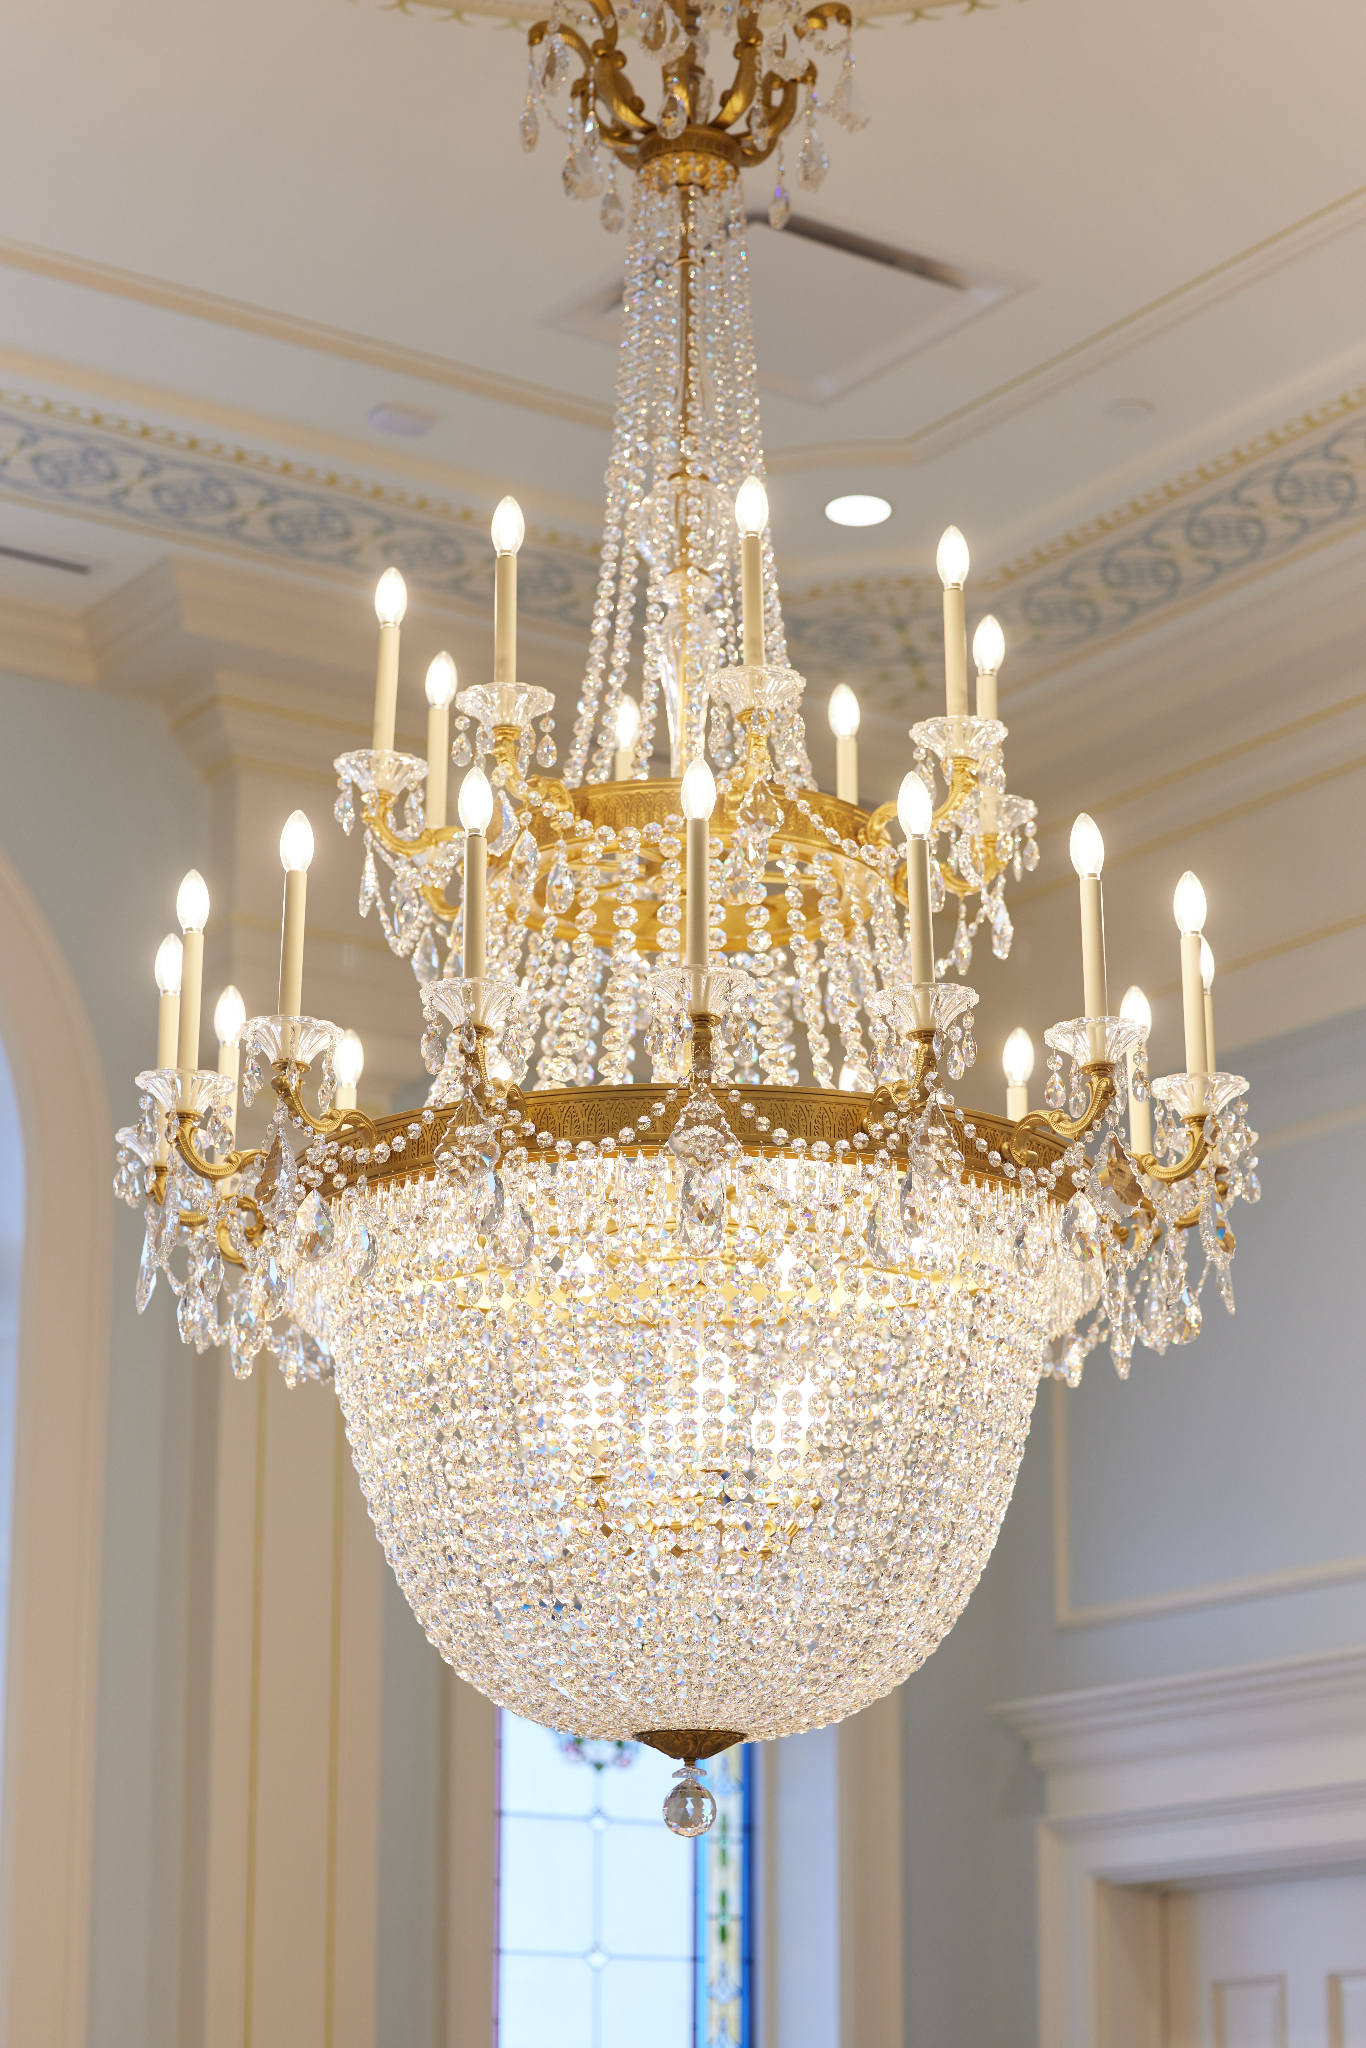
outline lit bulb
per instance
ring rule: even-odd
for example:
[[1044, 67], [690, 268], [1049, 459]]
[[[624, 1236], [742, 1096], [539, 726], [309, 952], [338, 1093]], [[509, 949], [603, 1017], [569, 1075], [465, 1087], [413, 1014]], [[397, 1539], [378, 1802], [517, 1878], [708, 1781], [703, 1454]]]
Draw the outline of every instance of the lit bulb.
[[491, 524], [491, 535], [496, 552], [500, 555], [517, 555], [525, 537], [525, 523], [521, 508], [513, 497], [505, 496], [496, 507]]
[[493, 815], [493, 793], [488, 780], [481, 767], [476, 764], [469, 769], [462, 782], [458, 799], [458, 814], [461, 825], [466, 833], [485, 833]]
[[1201, 958], [1201, 974], [1203, 986], [1206, 992], [1210, 992], [1215, 976], [1215, 961], [1209, 942], [1202, 935], [1200, 952]]
[[842, 1066], [837, 1084], [840, 1092], [861, 1092], [860, 1087], [859, 1076], [853, 1066], [846, 1062]]
[[1078, 875], [1083, 878], [1098, 878], [1102, 871], [1105, 852], [1103, 837], [1092, 818], [1083, 812], [1076, 818], [1070, 835], [1069, 850], [1072, 863]]
[[221, 992], [214, 1011], [214, 1028], [219, 1045], [224, 1048], [237, 1044], [246, 1018], [245, 1003], [235, 985], [229, 984]]
[[444, 708], [452, 702], [457, 688], [457, 671], [455, 662], [448, 652], [442, 651], [437, 654], [429, 665], [425, 680], [425, 692], [429, 705], [434, 708]]
[[181, 988], [183, 952], [182, 939], [177, 933], [171, 933], [164, 938], [157, 951], [154, 964], [154, 976], [157, 988], [161, 994], [179, 993]]
[[1173, 909], [1178, 928], [1184, 936], [1201, 932], [1207, 912], [1205, 893], [1197, 877], [1189, 870], [1181, 876], [1174, 894]]
[[203, 933], [209, 914], [209, 895], [203, 879], [197, 870], [190, 870], [182, 881], [176, 898], [176, 913], [183, 932]]
[[1152, 1017], [1149, 1002], [1141, 988], [1133, 984], [1126, 992], [1121, 1002], [1120, 1013], [1122, 1018], [1134, 1024], [1142, 1026], [1145, 1032], [1151, 1030]]
[[963, 587], [967, 578], [970, 562], [967, 544], [960, 530], [951, 525], [944, 532], [939, 543], [936, 559], [937, 570], [945, 588]]
[[626, 750], [634, 747], [641, 729], [641, 713], [639, 704], [631, 695], [623, 693], [619, 700], [616, 718], [616, 745], [618, 750]]
[[314, 837], [310, 822], [302, 810], [297, 809], [289, 815], [281, 832], [279, 847], [282, 864], [286, 872], [306, 872], [310, 866], [314, 851]]
[[375, 606], [377, 616], [381, 626], [398, 626], [406, 613], [407, 597], [406, 583], [397, 568], [389, 567], [383, 574], [376, 589]]
[[760, 535], [768, 524], [769, 508], [765, 488], [757, 476], [752, 475], [747, 478], [738, 491], [735, 503], [735, 514], [737, 526], [742, 535]]
[[847, 684], [839, 683], [831, 694], [829, 706], [829, 721], [832, 732], [839, 738], [851, 738], [858, 732], [860, 720], [860, 707], [856, 696]]
[[933, 806], [930, 794], [920, 776], [913, 771], [906, 775], [900, 787], [897, 802], [898, 817], [904, 834], [907, 838], [924, 838], [928, 835], [933, 815]]
[[693, 822], [709, 819], [712, 814], [716, 799], [716, 785], [712, 772], [706, 762], [700, 757], [692, 762], [682, 778], [680, 797], [681, 808], [686, 819]]
[[347, 1029], [332, 1052], [332, 1064], [335, 1080], [340, 1087], [354, 1088], [361, 1076], [364, 1065], [364, 1055], [362, 1042], [355, 1030]]
[[979, 622], [973, 638], [973, 655], [976, 668], [979, 674], [990, 675], [998, 674], [1004, 658], [1005, 647], [1004, 634], [999, 623], [993, 615], [987, 614]]
[[1002, 1063], [1006, 1080], [1012, 1087], [1023, 1087], [1032, 1075], [1035, 1063], [1035, 1051], [1029, 1034], [1021, 1027], [1017, 1027], [1010, 1034], [1005, 1044]]

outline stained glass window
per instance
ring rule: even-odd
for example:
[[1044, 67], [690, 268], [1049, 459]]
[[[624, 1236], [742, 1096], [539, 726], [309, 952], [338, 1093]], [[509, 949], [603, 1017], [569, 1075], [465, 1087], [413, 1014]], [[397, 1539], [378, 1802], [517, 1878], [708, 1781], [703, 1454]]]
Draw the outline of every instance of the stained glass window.
[[500, 1787], [497, 2048], [726, 2048], [750, 2048], [747, 1773], [741, 1749], [707, 1766], [719, 1813], [711, 1833], [696, 1843], [673, 1836], [659, 1814], [677, 1766], [651, 1749], [631, 1743], [573, 1742], [506, 1713], [500, 1716]]

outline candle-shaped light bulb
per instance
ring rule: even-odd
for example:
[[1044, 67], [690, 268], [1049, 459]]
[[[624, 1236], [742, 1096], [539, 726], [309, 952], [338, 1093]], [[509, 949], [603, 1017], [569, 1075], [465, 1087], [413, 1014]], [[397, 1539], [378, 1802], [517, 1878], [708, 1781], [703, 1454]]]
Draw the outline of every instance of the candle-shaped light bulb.
[[162, 1070], [176, 1067], [183, 952], [183, 941], [178, 933], [168, 933], [161, 943], [154, 960], [154, 976], [159, 995], [157, 1067]]
[[[923, 988], [935, 981], [929, 870], [929, 835], [934, 818], [931, 794], [919, 775], [912, 771], [903, 778], [898, 794], [898, 818], [906, 838], [908, 935], [913, 983]], [[931, 1021], [928, 998], [917, 998], [917, 1023], [926, 1027]]]
[[750, 474], [740, 487], [735, 501], [735, 515], [738, 529], [743, 537], [760, 537], [768, 523], [769, 507], [765, 488], [758, 476]]
[[206, 884], [197, 870], [190, 870], [182, 881], [176, 898], [176, 914], [184, 934], [194, 932], [202, 935], [208, 919], [210, 905]]
[[336, 1109], [344, 1111], [356, 1108], [356, 1088], [364, 1066], [364, 1054], [362, 1041], [354, 1030], [348, 1029], [343, 1034], [332, 1053], [332, 1064], [336, 1085], [334, 1100]]
[[1035, 1051], [1029, 1034], [1021, 1027], [1016, 1027], [1007, 1038], [1003, 1052], [1002, 1064], [1007, 1084], [1007, 1115], [1016, 1122], [1028, 1112], [1028, 1095], [1027, 1084], [1033, 1072], [1035, 1061]]
[[465, 835], [463, 922], [463, 971], [466, 979], [484, 980], [487, 968], [487, 829], [493, 814], [493, 790], [478, 763], [469, 769], [462, 782], [458, 799], [458, 816]]
[[424, 683], [425, 693], [430, 708], [441, 709], [449, 707], [455, 695], [458, 682], [456, 664], [448, 652], [442, 651], [435, 656], [429, 665]]
[[425, 825], [434, 831], [446, 826], [450, 745], [449, 716], [458, 681], [455, 662], [448, 652], [442, 651], [433, 658], [426, 673], [425, 690], [428, 706], [427, 773], [425, 811]]
[[846, 683], [837, 684], [831, 695], [828, 713], [830, 728], [838, 739], [852, 739], [858, 732], [860, 721], [860, 708], [856, 695]]
[[375, 593], [375, 608], [380, 630], [372, 743], [375, 752], [387, 752], [393, 749], [396, 710], [401, 622], [406, 612], [407, 592], [403, 577], [396, 568], [389, 567], [381, 577]]
[[[1141, 1049], [1135, 1048], [1128, 1053], [1129, 1113], [1130, 1148], [1135, 1155], [1152, 1154], [1151, 1108], [1149, 1101], [1137, 1099], [1134, 1088], [1135, 1069], [1141, 1056]], [[1146, 1038], [1151, 1029], [1151, 1008], [1143, 990], [1136, 985], [1131, 985], [1123, 997], [1120, 1008], [1121, 1017], [1143, 1029]]]
[[615, 728], [614, 778], [618, 781], [630, 780], [634, 774], [636, 745], [641, 731], [641, 711], [637, 700], [628, 693], [622, 693], [618, 703]]
[[493, 794], [491, 786], [482, 768], [476, 763], [467, 772], [462, 782], [458, 800], [458, 814], [461, 826], [468, 833], [485, 833], [493, 816]]
[[1075, 820], [1070, 837], [1069, 852], [1075, 870], [1082, 879], [1099, 879], [1103, 868], [1105, 848], [1103, 838], [1093, 819], [1083, 812]]
[[973, 637], [973, 651], [974, 663], [979, 675], [997, 675], [1004, 659], [1005, 646], [1003, 630], [994, 615], [986, 614], [979, 622]]
[[190, 870], [182, 881], [176, 898], [176, 914], [183, 931], [179, 1013], [175, 1064], [184, 1072], [198, 1067], [203, 956], [203, 935], [209, 913], [209, 895], [203, 879], [197, 870]]
[[680, 791], [680, 803], [685, 819], [690, 822], [707, 821], [713, 813], [716, 799], [716, 785], [711, 769], [700, 756], [691, 763], [682, 780]]
[[518, 502], [510, 494], [501, 500], [495, 510], [491, 523], [491, 537], [498, 555], [517, 555], [525, 539], [525, 520]]
[[376, 615], [382, 627], [396, 627], [401, 624], [406, 612], [407, 592], [405, 580], [397, 568], [391, 566], [385, 570], [376, 587], [375, 600]]
[[230, 983], [221, 992], [214, 1010], [214, 1027], [219, 1046], [218, 1070], [220, 1075], [228, 1077], [232, 1084], [232, 1096], [228, 1111], [229, 1138], [236, 1139], [237, 1089], [240, 1060], [240, 1036], [246, 1017], [245, 1004], [237, 988]]
[[1204, 988], [1201, 967], [1200, 937], [1207, 913], [1205, 892], [1194, 872], [1186, 871], [1179, 880], [1174, 894], [1173, 911], [1181, 939], [1183, 1006], [1187, 1074], [1198, 1078], [1198, 1084], [1189, 1091], [1191, 1109], [1204, 1108], [1203, 1078], [1211, 1071], [1205, 1032]]
[[1179, 881], [1174, 895], [1173, 910], [1178, 929], [1184, 937], [1201, 934], [1207, 913], [1206, 897], [1202, 885], [1192, 871], [1186, 871]]
[[942, 535], [937, 549], [936, 562], [937, 571], [944, 586], [962, 588], [966, 582], [970, 565], [969, 550], [964, 536], [955, 525], [950, 525]]
[[936, 558], [937, 567], [943, 586], [943, 611], [947, 713], [950, 718], [968, 716], [966, 637], [964, 589], [969, 567], [969, 553], [963, 534], [954, 526], [949, 526], [941, 537]]
[[245, 1005], [239, 990], [232, 984], [228, 984], [220, 994], [214, 1012], [214, 1029], [221, 1051], [237, 1047], [246, 1017]]
[[829, 702], [829, 722], [836, 741], [836, 794], [842, 801], [858, 804], [858, 751], [857, 736], [860, 720], [860, 707], [856, 695], [845, 682], [836, 685]]
[[[1081, 921], [1084, 1009], [1087, 1019], [1100, 1020], [1108, 1015], [1102, 887], [1100, 878], [1104, 861], [1104, 841], [1097, 826], [1087, 813], [1077, 816], [1070, 835], [1069, 852], [1079, 878]], [[1091, 1060], [1096, 1061], [1105, 1058], [1105, 1024], [1094, 1020], [1087, 1028]]]
[[1005, 646], [1003, 631], [994, 615], [986, 614], [979, 623], [973, 636], [973, 656], [977, 674], [976, 709], [978, 718], [995, 720], [998, 715], [997, 679], [1004, 658]]
[[181, 990], [183, 946], [180, 934], [170, 933], [162, 940], [156, 954], [154, 964], [154, 978], [161, 996], [174, 995], [178, 997]]
[[314, 851], [314, 838], [309, 819], [297, 808], [287, 819], [281, 833], [279, 848], [282, 865], [285, 871], [279, 989], [279, 1016], [293, 1018], [302, 1015], [302, 980], [306, 911], [307, 875]]
[[704, 978], [709, 960], [709, 821], [716, 801], [716, 784], [708, 764], [699, 757], [690, 764], [681, 781], [680, 802], [686, 824], [685, 915], [685, 952], [682, 964], [690, 973], [690, 1006], [696, 1012], [704, 1000]]
[[1215, 976], [1215, 963], [1213, 954], [1208, 942], [1202, 935], [1200, 943], [1205, 1029], [1205, 1050], [1208, 1069], [1211, 1073], [1217, 1072], [1212, 989]]
[[913, 771], [905, 776], [900, 786], [897, 803], [899, 821], [906, 838], [927, 838], [933, 815], [933, 805], [929, 790], [919, 775]]
[[751, 475], [742, 484], [736, 496], [735, 515], [741, 539], [742, 660], [747, 666], [761, 666], [764, 660], [762, 536], [769, 518], [767, 494], [759, 477]]
[[491, 536], [496, 552], [494, 606], [494, 682], [506, 692], [506, 703], [499, 708], [511, 719], [513, 704], [513, 687], [517, 680], [517, 558], [525, 534], [525, 522], [518, 502], [509, 496], [500, 501], [491, 521]]

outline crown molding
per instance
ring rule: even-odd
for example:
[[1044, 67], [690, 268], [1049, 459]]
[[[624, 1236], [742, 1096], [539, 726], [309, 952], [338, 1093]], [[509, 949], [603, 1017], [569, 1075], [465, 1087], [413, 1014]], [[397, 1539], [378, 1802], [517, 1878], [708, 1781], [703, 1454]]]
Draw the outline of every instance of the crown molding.
[[99, 678], [83, 615], [0, 596], [0, 661], [8, 671], [60, 682], [93, 685]]
[[0, 265], [314, 352], [336, 357], [603, 432], [611, 431], [612, 409], [609, 405], [437, 355], [51, 249], [0, 238]]
[[1220, 1749], [1227, 1745], [1298, 1739], [1307, 1734], [1343, 1733], [1357, 1738], [1366, 1772], [1366, 1647], [1341, 1652], [1216, 1669], [1019, 1700], [992, 1707], [991, 1714], [1027, 1744], [1032, 1762], [1046, 1773], [1071, 1771], [1097, 1764]]

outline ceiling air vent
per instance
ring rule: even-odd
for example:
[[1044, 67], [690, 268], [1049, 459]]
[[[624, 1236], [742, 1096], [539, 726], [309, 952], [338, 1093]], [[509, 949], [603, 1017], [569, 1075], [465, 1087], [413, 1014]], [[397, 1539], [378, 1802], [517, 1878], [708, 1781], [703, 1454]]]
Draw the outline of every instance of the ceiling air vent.
[[[748, 213], [753, 312], [760, 382], [767, 390], [810, 404], [825, 405], [1024, 289], [1026, 281], [974, 265], [945, 261], [843, 228], [825, 220], [794, 213], [782, 231], [772, 230], [763, 211]], [[550, 317], [551, 326], [616, 345], [619, 341], [623, 282], [618, 276], [575, 298]]]
[[0, 559], [11, 560], [25, 564], [78, 575], [90, 574], [94, 565], [87, 561], [61, 557], [0, 543]]

